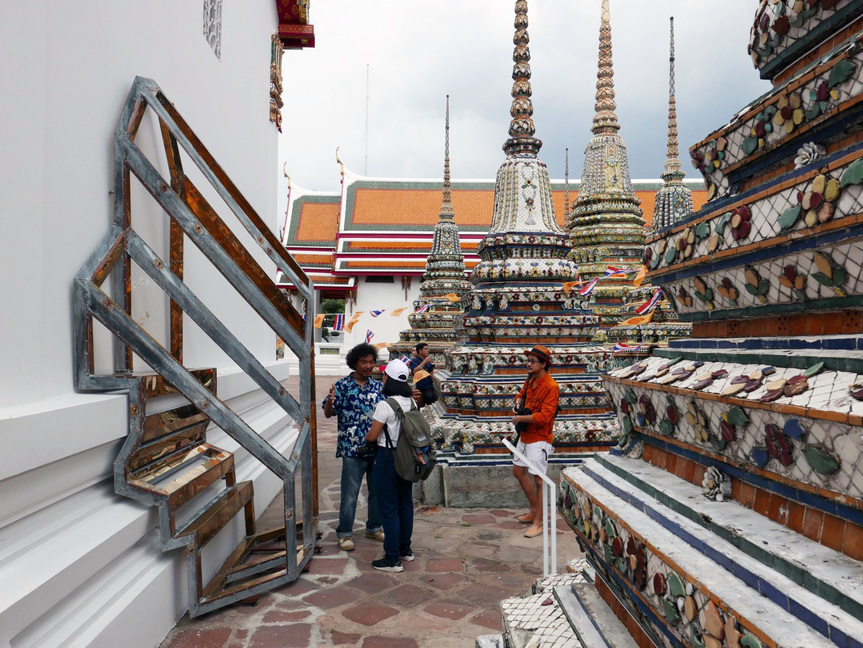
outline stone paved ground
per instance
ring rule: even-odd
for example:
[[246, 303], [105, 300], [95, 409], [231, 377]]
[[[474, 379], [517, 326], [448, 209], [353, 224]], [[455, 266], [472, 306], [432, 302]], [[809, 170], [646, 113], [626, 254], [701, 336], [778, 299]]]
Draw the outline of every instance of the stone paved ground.
[[[336, 540], [340, 462], [334, 457], [336, 432], [335, 419], [318, 418], [320, 512], [319, 529], [323, 534], [322, 552], [312, 559], [308, 571], [292, 584], [262, 596], [255, 605], [239, 604], [192, 621], [184, 616], [159, 648], [271, 648], [357, 646], [364, 648], [473, 648], [476, 636], [501, 632], [500, 600], [527, 592], [542, 570], [542, 538], [523, 538], [524, 525], [513, 519], [522, 510], [454, 509], [416, 504], [413, 548], [416, 558], [399, 575], [372, 570], [371, 561], [382, 555], [382, 544], [364, 537], [364, 498], [358, 510], [354, 552], [340, 552]], [[581, 553], [562, 519], [558, 521], [558, 568]], [[325, 394], [334, 379], [317, 376], [317, 395]], [[268, 528], [265, 521], [258, 528]]]

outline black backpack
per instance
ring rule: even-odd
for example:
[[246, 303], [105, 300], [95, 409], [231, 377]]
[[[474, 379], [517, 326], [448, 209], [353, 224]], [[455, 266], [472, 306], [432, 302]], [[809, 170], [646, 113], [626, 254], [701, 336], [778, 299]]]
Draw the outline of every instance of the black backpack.
[[[405, 413], [394, 398], [389, 398], [384, 401], [393, 409], [401, 425], [401, 430], [394, 454], [394, 461], [396, 474], [403, 479], [414, 483], [429, 477], [436, 463], [436, 454], [431, 436], [431, 431], [428, 422], [412, 400], [410, 412]], [[384, 431], [386, 437], [387, 447], [392, 448], [392, 443], [385, 426]]]

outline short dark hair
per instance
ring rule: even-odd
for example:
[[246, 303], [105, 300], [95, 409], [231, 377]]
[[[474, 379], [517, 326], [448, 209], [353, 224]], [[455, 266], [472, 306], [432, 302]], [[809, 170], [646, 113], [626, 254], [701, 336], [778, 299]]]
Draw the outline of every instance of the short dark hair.
[[371, 355], [374, 362], [378, 362], [378, 356], [376, 347], [364, 342], [357, 345], [348, 351], [346, 358], [346, 364], [351, 370], [355, 370], [359, 359], [365, 356]]
[[422, 342], [415, 345], [415, 353], [419, 353], [423, 348], [428, 347], [428, 343]]
[[395, 396], [412, 397], [413, 393], [413, 388], [409, 383], [400, 381], [387, 377], [383, 385], [382, 392], [385, 397]]

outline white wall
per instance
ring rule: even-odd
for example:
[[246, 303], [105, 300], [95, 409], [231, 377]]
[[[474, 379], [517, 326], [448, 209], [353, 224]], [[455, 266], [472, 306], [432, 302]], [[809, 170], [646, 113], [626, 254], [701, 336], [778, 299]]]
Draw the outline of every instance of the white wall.
[[[0, 143], [0, 227], [0, 269], [3, 279], [0, 325], [0, 583], [0, 646], [96, 645], [152, 646], [158, 643], [187, 605], [181, 553], [160, 554], [153, 510], [112, 494], [111, 462], [127, 430], [126, 396], [75, 394], [72, 375], [71, 280], [110, 228], [112, 211], [113, 133], [133, 80], [138, 75], [154, 79], [269, 226], [277, 232], [277, 130], [268, 118], [270, 39], [277, 22], [274, 0], [223, 0], [222, 59], [217, 59], [202, 34], [203, 0], [151, 0], [147, 2], [32, 0], [0, 0]], [[186, 281], [264, 363], [275, 359], [275, 336], [193, 251], [186, 264]], [[186, 365], [219, 367], [223, 397], [261, 414], [260, 390], [232, 370], [230, 361], [191, 325], [186, 330]], [[162, 339], [166, 330], [162, 295], [145, 279], [132, 313]], [[155, 246], [163, 245], [166, 217], [137, 191], [132, 218]], [[238, 472], [255, 478], [260, 511], [279, 486], [241, 456]], [[283, 448], [291, 437], [291, 421], [275, 416], [263, 433], [274, 446]], [[139, 140], [149, 155], [158, 151], [154, 125], [145, 123]], [[272, 367], [279, 380], [288, 377], [287, 363]], [[118, 628], [125, 628], [121, 644], [116, 641]], [[261, 253], [256, 257], [271, 270]]]

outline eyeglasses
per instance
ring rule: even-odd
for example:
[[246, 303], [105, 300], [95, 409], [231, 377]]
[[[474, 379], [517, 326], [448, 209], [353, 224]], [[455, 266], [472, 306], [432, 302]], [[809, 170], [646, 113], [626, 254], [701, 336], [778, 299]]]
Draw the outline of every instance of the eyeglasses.
[[541, 360], [534, 358], [528, 358], [527, 360], [527, 364], [538, 364], [542, 362]]

